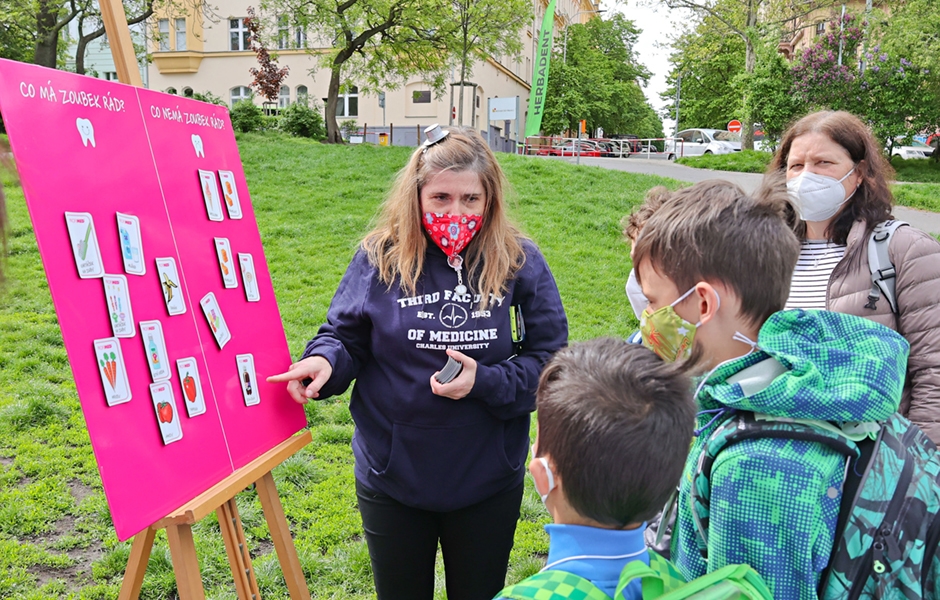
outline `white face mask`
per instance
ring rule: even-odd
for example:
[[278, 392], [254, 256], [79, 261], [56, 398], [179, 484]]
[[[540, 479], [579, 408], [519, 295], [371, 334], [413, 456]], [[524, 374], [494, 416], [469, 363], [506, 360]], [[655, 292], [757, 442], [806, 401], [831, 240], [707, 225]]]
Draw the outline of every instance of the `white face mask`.
[[649, 301], [644, 294], [640, 285], [636, 278], [635, 270], [631, 269], [625, 288], [626, 294], [637, 319], [640, 319], [645, 308], [649, 305]]
[[854, 195], [854, 191], [846, 197], [842, 182], [854, 172], [856, 167], [853, 167], [843, 178], [839, 179], [806, 171], [786, 183], [790, 197], [799, 213], [802, 220], [816, 222], [826, 221], [835, 216], [843, 205]]
[[535, 446], [533, 445], [531, 449], [533, 458], [541, 462], [547, 475], [548, 483], [548, 488], [543, 495], [536, 484], [536, 490], [539, 494], [543, 504], [545, 504], [549, 495], [555, 488], [555, 482], [553, 473], [546, 457], [535, 457]]

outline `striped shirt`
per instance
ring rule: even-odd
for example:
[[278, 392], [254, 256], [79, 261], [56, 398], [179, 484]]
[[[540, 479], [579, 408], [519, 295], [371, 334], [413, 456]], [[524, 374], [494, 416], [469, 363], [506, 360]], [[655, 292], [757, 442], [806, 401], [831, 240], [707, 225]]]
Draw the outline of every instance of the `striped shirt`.
[[784, 309], [826, 309], [826, 301], [827, 289], [830, 277], [834, 269], [844, 256], [847, 246], [832, 243], [828, 241], [813, 241], [807, 240], [802, 243], [801, 250], [791, 283], [790, 294]]

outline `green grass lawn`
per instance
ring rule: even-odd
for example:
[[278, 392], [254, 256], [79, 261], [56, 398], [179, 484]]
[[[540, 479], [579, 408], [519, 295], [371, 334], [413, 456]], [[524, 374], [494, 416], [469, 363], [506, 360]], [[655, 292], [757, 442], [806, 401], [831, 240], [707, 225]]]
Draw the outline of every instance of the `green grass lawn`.
[[773, 153], [748, 150], [728, 154], [720, 155], [711, 154], [707, 155], [678, 158], [676, 163], [692, 167], [726, 171], [733, 171], [751, 173], [763, 173], [773, 157]]
[[940, 183], [940, 162], [936, 162], [931, 159], [914, 159], [904, 160], [897, 156], [892, 159], [891, 163], [897, 173], [896, 180], [907, 182]]
[[[4, 180], [11, 214], [9, 280], [0, 295], [0, 507], [0, 598], [116, 598], [131, 544], [115, 537], [21, 190], [8, 177]], [[287, 137], [251, 135], [239, 137], [240, 150], [291, 351], [297, 357], [324, 318], [330, 299], [361, 236], [367, 231], [395, 172], [405, 164], [411, 149], [363, 145], [334, 147]], [[555, 275], [568, 313], [573, 341], [604, 335], [626, 336], [638, 326], [623, 292], [630, 264], [618, 223], [653, 185], [680, 186], [674, 181], [527, 157], [499, 155], [512, 185], [511, 214], [541, 247]], [[306, 405], [313, 443], [273, 471], [311, 590], [315, 598], [373, 598], [370, 566], [356, 505], [350, 444], [353, 427], [345, 397]], [[256, 494], [248, 490], [237, 497], [263, 597], [288, 598]], [[548, 544], [542, 526], [549, 519], [528, 480], [510, 568], [509, 581], [521, 579], [539, 568]], [[211, 515], [193, 528], [208, 598], [236, 598], [217, 520]], [[175, 596], [175, 583], [165, 537], [160, 532], [144, 582], [142, 598], [163, 600]], [[444, 598], [440, 576], [437, 597]]]
[[940, 183], [926, 183], [922, 184], [897, 184], [892, 186], [892, 190], [896, 203], [905, 206], [927, 210], [935, 212], [940, 212]]

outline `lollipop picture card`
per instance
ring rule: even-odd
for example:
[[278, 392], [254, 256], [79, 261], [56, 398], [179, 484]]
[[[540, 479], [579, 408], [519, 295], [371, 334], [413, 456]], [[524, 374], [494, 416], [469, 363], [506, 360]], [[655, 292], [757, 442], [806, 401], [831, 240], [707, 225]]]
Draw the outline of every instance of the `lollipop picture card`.
[[156, 258], [157, 270], [164, 301], [169, 315], [180, 315], [186, 313], [186, 306], [182, 291], [180, 278], [174, 257]]
[[120, 213], [116, 213], [121, 252], [125, 273], [139, 275], [146, 275], [146, 266], [144, 259], [139, 218], [135, 216]]
[[140, 328], [147, 364], [154, 382], [170, 379], [171, 373], [161, 321], [154, 320], [140, 322]]
[[104, 269], [93, 219], [90, 213], [66, 212], [65, 215], [70, 243], [79, 276], [83, 279], [104, 277]]
[[231, 335], [221, 311], [216, 298], [213, 292], [209, 292], [200, 302], [201, 307], [213, 334], [220, 349], [224, 348], [225, 344], [231, 340]]
[[227, 288], [238, 288], [238, 283], [237, 276], [235, 272], [234, 258], [232, 252], [230, 243], [227, 238], [214, 238], [215, 245], [224, 287]]
[[127, 278], [123, 275], [113, 275], [107, 274], [102, 278], [113, 335], [119, 338], [129, 338], [135, 336], [135, 324], [130, 299]]
[[239, 201], [234, 175], [231, 171], [219, 170], [219, 177], [222, 187], [222, 194], [227, 211], [230, 219], [242, 219], [242, 212]]
[[257, 302], [261, 299], [252, 255], [249, 253], [238, 253], [238, 258], [247, 301], [252, 302]]
[[224, 221], [218, 185], [215, 173], [212, 171], [199, 170], [199, 179], [203, 197], [206, 207], [208, 218], [213, 221]]
[[184, 403], [186, 407], [187, 413], [190, 418], [206, 413], [206, 404], [197, 362], [193, 357], [182, 358], [177, 360], [177, 369], [183, 393]]
[[167, 382], [150, 383], [150, 392], [161, 436], [164, 444], [167, 445], [182, 439], [183, 434], [174, 396], [171, 384]]
[[257, 385], [257, 381], [254, 363], [254, 359], [252, 354], [238, 354], [236, 360], [239, 380], [246, 406], [253, 406], [260, 403], [260, 397]]
[[95, 357], [99, 367], [106, 402], [110, 407], [127, 402], [132, 398], [119, 338], [113, 337], [93, 341]]

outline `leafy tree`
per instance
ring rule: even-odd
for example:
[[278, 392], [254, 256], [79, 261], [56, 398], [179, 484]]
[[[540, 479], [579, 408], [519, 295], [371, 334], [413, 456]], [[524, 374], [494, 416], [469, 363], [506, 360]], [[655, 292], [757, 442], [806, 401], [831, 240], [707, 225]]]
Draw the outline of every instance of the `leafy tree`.
[[245, 20], [245, 26], [249, 33], [248, 39], [251, 49], [255, 52], [260, 68], [253, 67], [249, 69], [249, 73], [255, 78], [250, 85], [256, 92], [271, 102], [277, 101], [281, 85], [289, 73], [289, 67], [278, 68], [276, 59], [271, 57], [261, 37], [261, 22], [255, 15], [254, 7], [248, 7], [247, 12], [248, 16]]
[[35, 49], [35, 37], [34, 32], [35, 18], [24, 4], [19, 0], [0, 0], [0, 15], [2, 15], [3, 24], [0, 28], [0, 58], [10, 59], [22, 62], [32, 62]]
[[463, 125], [464, 97], [464, 90], [473, 65], [476, 61], [488, 55], [498, 56], [517, 53], [521, 48], [519, 32], [524, 23], [531, 18], [531, 0], [450, 0], [453, 18], [444, 20], [442, 24], [446, 27], [441, 33], [451, 52], [459, 62], [460, 86], [458, 106], [458, 124]]
[[[77, 16], [78, 34], [75, 55], [75, 72], [79, 74], [85, 74], [84, 60], [87, 48], [90, 43], [106, 35], [98, 1], [80, 0], [78, 6], [80, 10]], [[155, 8], [169, 5], [173, 2], [166, 0], [124, 0], [122, 3], [125, 10], [128, 26], [134, 25], [144, 22], [154, 14]]]
[[804, 102], [792, 92], [794, 77], [791, 67], [777, 50], [776, 44], [764, 42], [758, 49], [757, 63], [754, 72], [750, 74], [742, 72], [732, 83], [732, 87], [743, 91], [749, 98], [742, 103], [742, 116], [745, 121], [759, 124], [765, 135], [765, 140], [775, 147], [786, 129], [795, 118], [805, 112]]
[[[652, 131], [658, 129], [653, 122], [658, 120], [638, 84], [649, 77], [648, 71], [637, 60], [633, 48], [640, 32], [631, 20], [618, 14], [608, 19], [595, 18], [585, 24], [571, 25], [567, 33], [567, 44], [564, 52], [556, 46], [549, 78], [542, 127], [546, 133], [556, 133], [577, 128], [579, 120], [586, 119], [589, 131], [600, 127], [607, 133], [635, 133]], [[660, 122], [658, 132], [662, 130]]]
[[342, 143], [343, 139], [336, 118], [336, 109], [344, 74], [349, 80], [359, 82], [363, 92], [381, 87], [392, 89], [411, 76], [420, 75], [439, 91], [443, 90], [447, 52], [440, 35], [441, 28], [451, 13], [445, 0], [264, 0], [262, 7], [272, 14], [291, 14], [298, 26], [311, 29], [330, 51], [322, 53], [320, 48], [309, 50], [330, 73], [326, 111], [327, 143]]

